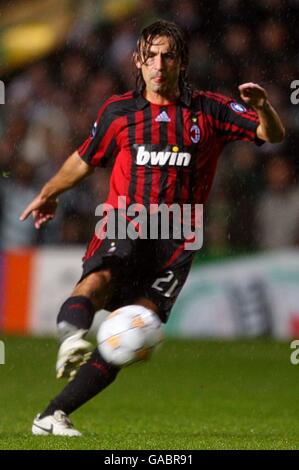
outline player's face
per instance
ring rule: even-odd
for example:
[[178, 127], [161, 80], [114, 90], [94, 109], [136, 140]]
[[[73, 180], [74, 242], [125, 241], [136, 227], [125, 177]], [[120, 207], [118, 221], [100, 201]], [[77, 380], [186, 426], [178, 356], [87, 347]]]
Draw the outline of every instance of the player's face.
[[136, 66], [141, 69], [146, 86], [146, 91], [164, 96], [168, 96], [177, 92], [179, 76], [181, 68], [181, 60], [174, 52], [170, 38], [163, 36], [158, 36], [152, 40], [152, 44], [146, 54], [141, 50], [141, 58], [136, 60]]

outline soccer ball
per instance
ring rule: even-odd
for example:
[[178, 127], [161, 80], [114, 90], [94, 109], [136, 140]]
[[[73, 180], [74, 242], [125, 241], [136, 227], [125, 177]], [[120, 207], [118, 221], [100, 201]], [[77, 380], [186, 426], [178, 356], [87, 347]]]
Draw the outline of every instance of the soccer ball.
[[158, 316], [151, 310], [142, 306], [136, 305], [129, 305], [118, 309], [111, 313], [104, 321], [99, 328], [97, 336], [98, 346], [100, 352], [104, 359], [108, 362], [118, 366], [125, 366], [138, 361], [147, 359], [150, 355], [154, 348], [162, 339], [161, 322]]

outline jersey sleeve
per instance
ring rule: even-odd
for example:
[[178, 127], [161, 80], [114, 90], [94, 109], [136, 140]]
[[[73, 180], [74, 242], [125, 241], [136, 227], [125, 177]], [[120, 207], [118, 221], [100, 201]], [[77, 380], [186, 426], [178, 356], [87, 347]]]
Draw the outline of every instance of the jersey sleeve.
[[90, 134], [80, 147], [78, 148], [78, 152], [81, 158], [88, 164], [95, 167], [105, 167], [114, 156], [117, 150], [114, 125], [115, 117], [110, 108], [108, 100], [100, 109]]
[[211, 121], [215, 132], [223, 138], [225, 142], [231, 142], [239, 140], [252, 142], [258, 145], [262, 145], [264, 141], [258, 138], [256, 132], [259, 122], [258, 116], [256, 112], [247, 108], [245, 105], [238, 102], [231, 98], [223, 96], [219, 94], [215, 94], [209, 99], [213, 102], [210, 104], [211, 112]]

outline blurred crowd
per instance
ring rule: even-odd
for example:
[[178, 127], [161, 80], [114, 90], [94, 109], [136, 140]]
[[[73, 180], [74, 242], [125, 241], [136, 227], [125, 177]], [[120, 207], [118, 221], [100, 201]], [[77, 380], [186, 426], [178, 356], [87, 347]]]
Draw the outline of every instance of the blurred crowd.
[[266, 0], [262, 1], [217, 0], [141, 0], [135, 2], [134, 11], [110, 21], [99, 21], [96, 26], [82, 20], [76, 21], [64, 47], [47, 57], [9, 75], [4, 79], [6, 87], [6, 105], [0, 107], [0, 235], [1, 250], [39, 244], [67, 244], [86, 243], [95, 227], [94, 208], [105, 199], [109, 182], [109, 169], [96, 171], [94, 175], [61, 197], [57, 218], [39, 231], [34, 230], [31, 220], [20, 224], [18, 217], [22, 210], [47, 180], [56, 172], [63, 162], [88, 136], [98, 110], [104, 100], [112, 95], [134, 88], [135, 82], [131, 57], [140, 31], [144, 26], [159, 18], [170, 19], [184, 27], [188, 34], [190, 47], [190, 80], [196, 88], [207, 89], [238, 98], [238, 85], [251, 80], [265, 87], [273, 104], [279, 111], [287, 130], [287, 138], [283, 144], [275, 145], [266, 144], [261, 147], [240, 143], [229, 145], [220, 159], [218, 173], [208, 205], [205, 209], [205, 228], [204, 248], [213, 254], [220, 255], [234, 251], [245, 252], [262, 249], [276, 249], [299, 244], [299, 195], [297, 150], [299, 142], [299, 108], [290, 101], [290, 83], [299, 77], [299, 29], [296, 25], [299, 14], [299, 1]]

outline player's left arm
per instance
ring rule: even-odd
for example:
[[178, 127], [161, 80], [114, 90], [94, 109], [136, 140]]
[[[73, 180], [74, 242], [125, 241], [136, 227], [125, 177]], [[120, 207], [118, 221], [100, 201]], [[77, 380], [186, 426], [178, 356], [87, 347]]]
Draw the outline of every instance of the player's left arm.
[[254, 108], [258, 115], [259, 123], [256, 132], [258, 138], [271, 143], [279, 143], [285, 138], [285, 130], [280, 118], [274, 108], [270, 103], [265, 89], [254, 83], [246, 83], [239, 86], [240, 95], [243, 101], [248, 105]]

